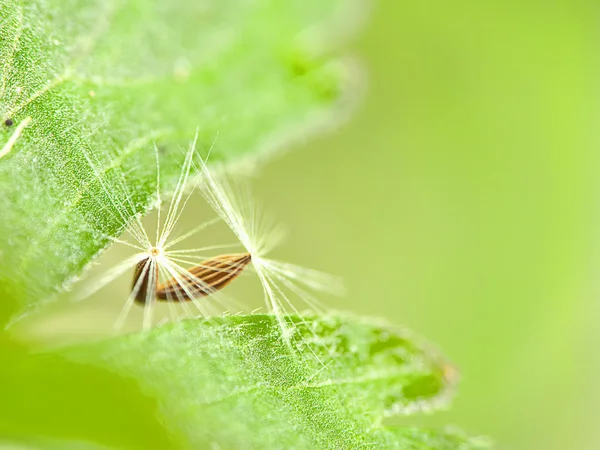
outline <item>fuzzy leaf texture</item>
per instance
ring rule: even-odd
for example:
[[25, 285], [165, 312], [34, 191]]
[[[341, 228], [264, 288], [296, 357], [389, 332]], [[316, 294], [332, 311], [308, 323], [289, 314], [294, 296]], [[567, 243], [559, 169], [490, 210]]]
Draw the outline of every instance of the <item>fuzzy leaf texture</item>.
[[[331, 60], [323, 43], [336, 43], [347, 28], [344, 18], [354, 10], [356, 2], [337, 0], [252, 1], [126, 0], [0, 0], [0, 203], [0, 296], [3, 300], [0, 315], [3, 320], [18, 306], [35, 304], [52, 295], [108, 243], [106, 236], [119, 234], [133, 215], [147, 210], [153, 189], [154, 144], [161, 153], [161, 169], [167, 184], [173, 185], [183, 157], [182, 152], [198, 130], [200, 152], [214, 145], [210, 162], [239, 160], [242, 156], [262, 154], [318, 125], [324, 125], [344, 112], [351, 86], [344, 65]], [[127, 199], [121, 185], [125, 184], [133, 198]], [[131, 205], [126, 213], [121, 212], [124, 204]]]
[[454, 368], [398, 330], [347, 317], [289, 318], [295, 322], [294, 349], [292, 353], [282, 338], [278, 322], [270, 315], [228, 316], [207, 321], [191, 320], [156, 329], [149, 334], [136, 334], [70, 349], [65, 354], [74, 361], [96, 364], [139, 381], [144, 392], [158, 399], [160, 420], [175, 439], [177, 448], [232, 448], [261, 449], [296, 448], [342, 449], [367, 448], [432, 449], [488, 449], [484, 442], [455, 433], [443, 433], [409, 428], [388, 429], [380, 424], [385, 415], [406, 414], [435, 408], [445, 402], [453, 387], [456, 375]]

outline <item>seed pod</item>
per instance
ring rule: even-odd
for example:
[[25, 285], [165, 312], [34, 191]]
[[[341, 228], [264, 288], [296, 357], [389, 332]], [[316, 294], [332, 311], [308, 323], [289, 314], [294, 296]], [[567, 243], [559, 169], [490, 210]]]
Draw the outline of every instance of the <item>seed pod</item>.
[[[148, 290], [151, 285], [157, 286], [156, 285], [158, 278], [158, 265], [154, 262], [154, 281], [151, 283], [151, 274], [153, 262], [152, 262], [150, 256], [140, 261], [136, 266], [133, 279], [132, 291], [135, 295], [134, 299], [136, 303], [145, 304], [148, 298]], [[154, 297], [153, 293], [150, 298]]]
[[241, 274], [241, 273], [251, 261], [251, 255], [247, 253], [238, 254], [222, 255], [214, 257], [203, 262], [199, 265], [189, 269], [187, 274], [182, 274], [180, 277], [172, 278], [158, 286], [156, 295], [159, 300], [176, 301], [190, 301], [198, 297], [207, 296], [216, 292], [222, 289]]

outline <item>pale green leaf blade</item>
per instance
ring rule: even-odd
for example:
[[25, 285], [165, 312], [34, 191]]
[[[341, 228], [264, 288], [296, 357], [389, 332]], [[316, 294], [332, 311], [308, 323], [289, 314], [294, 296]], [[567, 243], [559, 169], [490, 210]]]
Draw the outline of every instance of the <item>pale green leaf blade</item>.
[[214, 144], [211, 161], [238, 161], [244, 156], [262, 154], [338, 117], [346, 108], [348, 71], [331, 57], [332, 44], [345, 32], [345, 17], [357, 3], [338, 0], [256, 1], [230, 0], [215, 2], [179, 0], [90, 0], [0, 0], [0, 193], [0, 234], [9, 238], [0, 240], [0, 284], [5, 302], [35, 303], [46, 298], [82, 269], [91, 257], [108, 243], [106, 235], [116, 235], [135, 214], [147, 210], [154, 187], [154, 144], [159, 147], [166, 186], [171, 186], [181, 164], [181, 146], [187, 146], [198, 129], [198, 149], [204, 153]]
[[399, 330], [359, 320], [336, 316], [302, 319], [290, 317], [296, 324], [293, 354], [281, 337], [279, 325], [273, 315], [227, 316], [209, 321], [187, 321], [155, 329], [148, 333], [135, 334], [69, 349], [65, 355], [75, 360], [96, 364], [137, 380], [144, 392], [157, 398], [161, 420], [183, 448], [204, 448], [215, 443], [224, 448], [413, 448], [404, 445], [439, 442], [439, 449], [475, 449], [468, 439], [412, 429], [388, 430], [380, 424], [386, 414], [407, 414], [433, 409], [445, 403], [456, 380], [455, 370], [434, 352]]

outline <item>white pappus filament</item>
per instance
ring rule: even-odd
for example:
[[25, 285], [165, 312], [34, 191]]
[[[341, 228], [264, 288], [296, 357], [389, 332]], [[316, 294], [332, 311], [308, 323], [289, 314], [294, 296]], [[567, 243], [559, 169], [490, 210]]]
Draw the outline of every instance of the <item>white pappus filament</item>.
[[[300, 308], [318, 312], [323, 310], [313, 292], [318, 291], [340, 293], [341, 285], [338, 279], [324, 273], [268, 258], [267, 254], [282, 240], [283, 232], [260, 215], [247, 189], [234, 177], [225, 173], [214, 174], [203, 159], [196, 155], [196, 138], [186, 154], [174, 192], [163, 220], [159, 205], [157, 217], [156, 235], [151, 239], [138, 216], [133, 219], [127, 231], [130, 236], [126, 239], [109, 238], [116, 243], [133, 248], [138, 252], [111, 269], [85, 290], [85, 298], [130, 270], [135, 272], [134, 281], [115, 326], [120, 329], [136, 301], [144, 306], [143, 329], [149, 329], [153, 323], [153, 310], [158, 299], [167, 300], [172, 320], [177, 318], [177, 303], [185, 310], [185, 316], [215, 317], [215, 304], [230, 311], [234, 302], [211, 281], [217, 276], [229, 283], [248, 265], [249, 270], [255, 273], [262, 286], [267, 310], [276, 317], [284, 339], [289, 345], [295, 326], [285, 315], [290, 314], [302, 317]], [[190, 197], [198, 189], [217, 214], [217, 218], [203, 223], [177, 237], [173, 237], [175, 226]], [[238, 241], [234, 244], [212, 245], [200, 248], [178, 249], [174, 247], [204, 229], [221, 221], [227, 225]], [[156, 151], [157, 204], [161, 203], [159, 157]], [[207, 255], [207, 252], [226, 252], [236, 247], [243, 253], [221, 256]], [[116, 209], [125, 209], [103, 186]], [[191, 174], [196, 182], [188, 194], [184, 195]], [[227, 265], [219, 264], [219, 275], [215, 271], [213, 262], [221, 263], [227, 258]], [[243, 261], [239, 256], [249, 255]], [[206, 275], [209, 265], [211, 272]], [[123, 219], [127, 214], [121, 213]]]

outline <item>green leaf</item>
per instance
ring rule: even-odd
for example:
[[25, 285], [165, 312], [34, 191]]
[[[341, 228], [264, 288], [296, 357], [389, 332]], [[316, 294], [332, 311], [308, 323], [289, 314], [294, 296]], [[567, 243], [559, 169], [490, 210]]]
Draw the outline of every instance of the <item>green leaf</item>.
[[473, 449], [486, 447], [461, 435], [408, 428], [388, 429], [381, 424], [385, 416], [435, 409], [446, 401], [456, 380], [454, 369], [436, 354], [401, 331], [365, 321], [338, 316], [307, 318], [288, 317], [295, 325], [293, 351], [284, 342], [276, 318], [268, 315], [229, 316], [211, 320], [191, 320], [155, 329], [150, 332], [125, 336], [68, 349], [64, 354], [75, 361], [96, 364], [138, 381], [143, 391], [158, 400], [160, 420], [182, 448], [209, 448], [216, 443], [221, 448], [330, 448]]
[[338, 41], [346, 26], [342, 17], [356, 5], [345, 0], [278, 0], [201, 2], [185, 0], [0, 0], [0, 193], [0, 235], [9, 239], [0, 239], [2, 317], [18, 305], [42, 301], [75, 275], [108, 243], [106, 236], [119, 234], [134, 215], [147, 210], [154, 188], [154, 144], [161, 152], [161, 169], [169, 187], [182, 162], [181, 146], [188, 146], [197, 129], [200, 151], [215, 145], [210, 161], [231, 161], [265, 152], [339, 116], [344, 110], [348, 77], [344, 66], [331, 60], [323, 44]]

